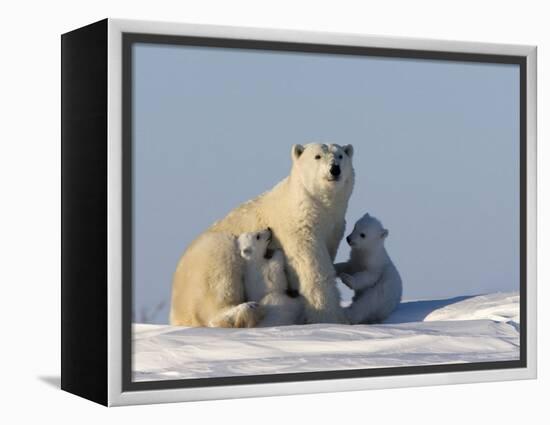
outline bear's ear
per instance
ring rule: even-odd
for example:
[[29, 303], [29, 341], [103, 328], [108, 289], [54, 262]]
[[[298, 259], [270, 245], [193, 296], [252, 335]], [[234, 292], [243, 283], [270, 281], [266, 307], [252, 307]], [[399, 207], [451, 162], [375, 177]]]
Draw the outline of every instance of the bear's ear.
[[387, 229], [382, 229], [381, 234], [381, 239], [383, 239], [387, 238], [389, 234], [389, 230]]
[[344, 145], [343, 148], [344, 152], [351, 158], [352, 158], [354, 151], [354, 149], [352, 145], [350, 144], [346, 145]]
[[241, 252], [241, 256], [244, 258], [248, 258], [250, 257], [252, 253], [252, 249], [249, 247], [245, 247]]
[[303, 145], [297, 144], [296, 144], [292, 146], [291, 155], [292, 155], [292, 159], [295, 160], [299, 158], [302, 154], [304, 150], [305, 149]]

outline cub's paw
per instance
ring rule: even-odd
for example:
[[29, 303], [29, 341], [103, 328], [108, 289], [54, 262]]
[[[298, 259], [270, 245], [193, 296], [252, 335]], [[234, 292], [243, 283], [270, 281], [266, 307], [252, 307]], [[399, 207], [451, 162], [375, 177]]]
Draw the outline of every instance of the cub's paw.
[[260, 304], [258, 302], [252, 301], [251, 302], [247, 302], [243, 303], [241, 307], [243, 308], [247, 308], [254, 309], [260, 308]]
[[237, 306], [237, 310], [235, 316], [234, 323], [234, 327], [241, 328], [246, 328], [255, 327], [258, 323], [263, 317], [265, 313], [261, 305], [257, 302], [246, 302]]
[[343, 283], [351, 289], [354, 289], [355, 284], [355, 280], [353, 276], [346, 273], [341, 273], [339, 276], [342, 282]]

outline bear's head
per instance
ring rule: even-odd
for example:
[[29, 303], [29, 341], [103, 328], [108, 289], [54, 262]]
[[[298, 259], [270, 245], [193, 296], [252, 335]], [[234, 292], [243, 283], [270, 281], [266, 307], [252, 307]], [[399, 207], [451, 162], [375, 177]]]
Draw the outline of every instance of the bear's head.
[[243, 233], [237, 238], [240, 255], [247, 261], [260, 259], [266, 257], [269, 244], [272, 239], [272, 230], [268, 227], [267, 229], [257, 232]]
[[384, 247], [384, 242], [390, 232], [383, 227], [380, 221], [367, 213], [360, 219], [356, 223], [353, 230], [346, 238], [346, 240], [351, 248], [360, 250], [367, 253], [375, 253]]
[[293, 178], [298, 178], [305, 189], [313, 196], [325, 196], [334, 194], [346, 189], [349, 191], [353, 185], [354, 172], [352, 163], [353, 149], [353, 145], [345, 145], [312, 143], [305, 145], [293, 145], [291, 153], [293, 162], [292, 173]]

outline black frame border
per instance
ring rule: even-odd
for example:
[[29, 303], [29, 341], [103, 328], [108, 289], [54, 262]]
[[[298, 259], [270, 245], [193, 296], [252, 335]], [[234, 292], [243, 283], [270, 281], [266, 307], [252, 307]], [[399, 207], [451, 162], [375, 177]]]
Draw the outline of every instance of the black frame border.
[[108, 217], [108, 181], [107, 170], [108, 136], [108, 19], [99, 21], [61, 35], [61, 230], [61, 389], [103, 405], [108, 405], [108, 253], [107, 249], [108, 237], [107, 223]]
[[[527, 57], [523, 56], [437, 51], [307, 43], [207, 37], [183, 36], [137, 33], [122, 33], [122, 40], [122, 190], [122, 215], [123, 219], [122, 234], [123, 259], [122, 278], [122, 391], [134, 391], [194, 388], [220, 386], [308, 381], [457, 372], [523, 368], [527, 367], [527, 157]], [[446, 364], [309, 372], [256, 375], [135, 382], [132, 381], [132, 313], [133, 287], [132, 264], [132, 218], [132, 174], [132, 111], [133, 67], [132, 47], [135, 43], [195, 46], [255, 50], [261, 50], [375, 57], [506, 64], [519, 65], [520, 121], [519, 137], [520, 227], [520, 360], [507, 361]]]

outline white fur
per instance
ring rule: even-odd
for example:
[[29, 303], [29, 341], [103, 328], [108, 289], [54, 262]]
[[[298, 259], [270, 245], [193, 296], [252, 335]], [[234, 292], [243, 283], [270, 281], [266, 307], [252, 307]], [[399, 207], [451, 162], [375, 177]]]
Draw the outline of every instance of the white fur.
[[[172, 292], [172, 307], [170, 320], [173, 325], [186, 326], [238, 327], [250, 327], [255, 326], [262, 316], [263, 310], [255, 302], [246, 302], [242, 284], [244, 263], [238, 252], [236, 237], [226, 233], [205, 233], [195, 240], [187, 249], [180, 261], [174, 274], [174, 282], [180, 282], [185, 278], [186, 285], [174, 285]], [[219, 266], [214, 268], [210, 267], [213, 258]]]
[[380, 322], [389, 316], [401, 301], [402, 291], [402, 281], [396, 268], [386, 251], [384, 244], [388, 232], [377, 219], [366, 214], [355, 225], [353, 231], [347, 238], [351, 248], [350, 260], [346, 263], [337, 263], [336, 268], [343, 283], [355, 291], [352, 303], [346, 310], [349, 319], [352, 324]]
[[284, 255], [281, 250], [275, 250], [270, 258], [266, 258], [268, 246], [272, 236], [270, 229], [259, 232], [245, 233], [239, 236], [238, 243], [240, 252], [245, 261], [244, 280], [246, 299], [258, 303], [263, 309], [264, 316], [257, 326], [278, 326], [291, 325], [300, 323], [303, 306], [301, 297], [293, 298], [287, 295], [288, 285], [284, 270], [285, 266]]
[[[351, 145], [342, 147], [337, 145], [310, 144], [305, 146], [294, 145], [291, 152], [292, 164], [291, 174], [266, 193], [237, 207], [221, 220], [213, 224], [199, 239], [211, 234], [224, 233], [236, 236], [248, 232], [253, 232], [270, 227], [274, 234], [273, 246], [283, 250], [286, 257], [286, 272], [290, 288], [299, 291], [305, 302], [305, 320], [309, 323], [321, 322], [344, 323], [348, 321], [340, 305], [339, 294], [335, 284], [336, 275], [333, 263], [340, 242], [345, 230], [345, 214], [354, 183], [354, 173], [351, 159], [353, 152]], [[214, 308], [205, 313], [199, 301], [188, 302], [183, 299], [190, 290], [209, 294], [206, 299], [219, 298], [219, 306], [236, 305], [245, 301], [243, 297], [224, 298], [223, 293], [242, 294], [242, 269], [236, 265], [243, 258], [235, 259], [228, 253], [219, 253], [230, 248], [226, 245], [213, 247], [215, 256], [208, 250], [212, 247], [195, 243], [183, 254], [173, 281], [171, 324], [190, 325], [190, 316], [201, 317], [217, 313]], [[332, 164], [338, 164], [342, 172], [336, 181], [330, 172]], [[196, 258], [196, 262], [189, 262], [190, 248]]]

